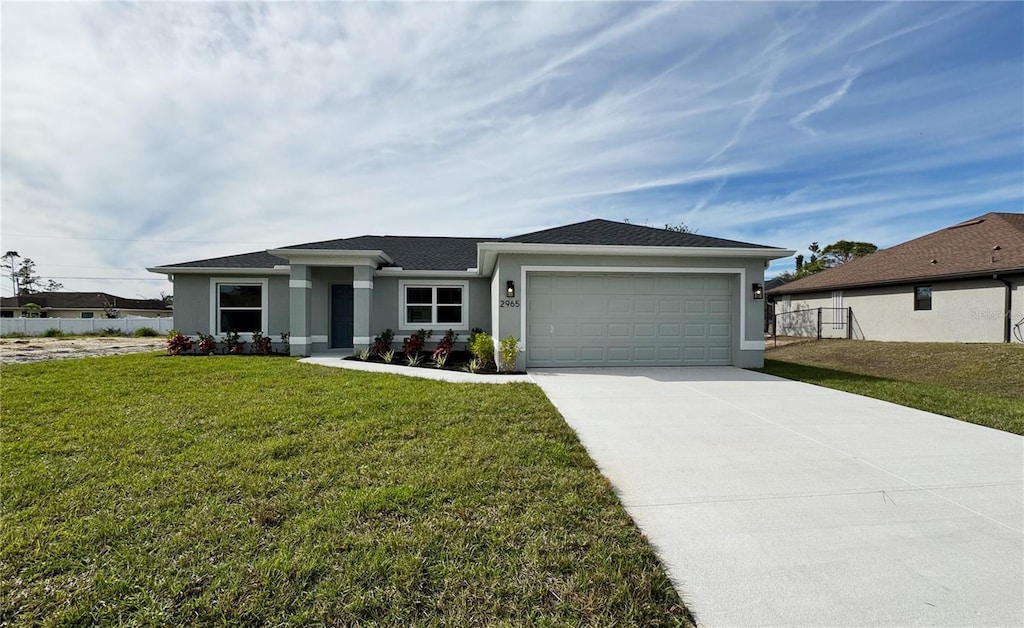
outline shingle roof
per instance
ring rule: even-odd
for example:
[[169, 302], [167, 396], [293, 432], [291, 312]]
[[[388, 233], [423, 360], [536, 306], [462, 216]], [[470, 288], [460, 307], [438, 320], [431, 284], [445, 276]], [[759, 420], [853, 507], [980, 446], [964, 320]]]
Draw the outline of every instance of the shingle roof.
[[265, 268], [271, 269], [276, 265], [288, 265], [288, 260], [271, 254], [265, 251], [258, 251], [247, 253], [206, 259], [161, 266], [169, 268]]
[[527, 243], [631, 246], [706, 247], [747, 248], [773, 248], [766, 246], [707, 236], [691, 233], [682, 233], [660, 228], [618, 222], [601, 219], [587, 221], [506, 238], [501, 241]]
[[118, 309], [151, 310], [164, 310], [168, 311], [172, 309], [159, 300], [153, 299], [142, 300], [125, 298], [101, 292], [42, 292], [13, 297], [5, 297], [0, 300], [0, 306], [7, 308], [23, 307], [31, 302], [43, 308], [58, 309], [102, 309], [109, 306]]
[[496, 240], [485, 238], [435, 237], [421, 236], [374, 236], [368, 235], [356, 237], [303, 244], [285, 247], [281, 250], [306, 250], [310, 249], [323, 250], [381, 250], [394, 260], [394, 265], [407, 270], [465, 270], [475, 267], [477, 262], [477, 243]]
[[1024, 272], [1024, 214], [1008, 213], [990, 213], [972, 219], [789, 283], [772, 290], [770, 294], [785, 294], [864, 286], [875, 284], [892, 284], [1012, 272]]
[[[292, 245], [278, 249], [283, 251], [322, 250], [355, 251], [383, 251], [394, 261], [394, 265], [407, 270], [466, 270], [477, 265], [477, 245], [484, 242], [634, 246], [708, 247], [745, 248], [772, 248], [765, 246], [694, 234], [679, 233], [659, 228], [596, 219], [588, 221], [506, 238], [469, 237], [383, 236], [368, 235]], [[272, 268], [276, 265], [288, 265], [286, 259], [263, 251], [161, 266], [161, 268]]]

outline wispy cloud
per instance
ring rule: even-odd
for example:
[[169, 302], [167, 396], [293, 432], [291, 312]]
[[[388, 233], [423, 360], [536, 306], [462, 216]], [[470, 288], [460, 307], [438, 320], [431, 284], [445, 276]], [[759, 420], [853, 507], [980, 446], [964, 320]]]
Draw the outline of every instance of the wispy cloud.
[[[1024, 4], [914, 4], [672, 3], [270, 3], [4, 4], [0, 97], [2, 246], [33, 257], [46, 276], [141, 277], [150, 265], [361, 233], [504, 235], [597, 216], [658, 224], [685, 222], [708, 234], [793, 247], [837, 237], [899, 239], [988, 211], [1022, 206]], [[169, 286], [156, 282], [66, 280], [68, 287], [151, 294]]]
[[816, 135], [818, 133], [804, 123], [812, 115], [823, 112], [834, 105], [842, 99], [846, 94], [856, 79], [860, 74], [860, 70], [852, 69], [847, 72], [848, 75], [845, 81], [834, 91], [824, 96], [807, 109], [801, 112], [790, 121], [793, 126], [810, 135]]

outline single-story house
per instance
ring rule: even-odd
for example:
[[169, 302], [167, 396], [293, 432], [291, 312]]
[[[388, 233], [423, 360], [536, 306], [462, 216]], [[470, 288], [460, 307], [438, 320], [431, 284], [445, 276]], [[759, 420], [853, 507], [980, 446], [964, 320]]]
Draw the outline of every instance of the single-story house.
[[173, 315], [172, 308], [161, 300], [155, 299], [129, 299], [101, 292], [58, 292], [41, 292], [0, 299], [0, 317], [7, 318], [28, 317], [51, 318], [75, 318], [80, 319], [103, 318], [154, 317], [169, 317]]
[[598, 219], [506, 238], [359, 236], [155, 267], [148, 270], [169, 275], [174, 283], [176, 328], [222, 336], [227, 332], [289, 333], [292, 355], [308, 355], [336, 348], [365, 348], [385, 329], [394, 329], [396, 341], [421, 329], [432, 330], [434, 342], [450, 328], [465, 338], [473, 328], [482, 328], [496, 339], [514, 336], [521, 341], [528, 367], [623, 365], [717, 365], [760, 366], [763, 362], [763, 272], [770, 260], [792, 255], [792, 250]]
[[806, 335], [813, 333], [818, 307], [824, 312], [823, 336], [847, 336], [859, 339], [894, 341], [990, 342], [1024, 342], [1024, 213], [989, 213], [771, 289], [767, 294], [775, 303], [779, 335]]

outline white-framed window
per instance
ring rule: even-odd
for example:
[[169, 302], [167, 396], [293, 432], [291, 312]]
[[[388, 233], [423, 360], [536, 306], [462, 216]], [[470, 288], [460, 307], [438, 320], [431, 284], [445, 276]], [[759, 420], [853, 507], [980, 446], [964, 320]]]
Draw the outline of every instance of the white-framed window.
[[427, 281], [401, 280], [399, 284], [400, 297], [399, 302], [400, 310], [399, 314], [400, 328], [404, 330], [416, 330], [420, 329], [435, 330], [469, 330], [468, 314], [469, 282], [456, 280], [433, 280]]
[[90, 319], [94, 318], [94, 312], [81, 312], [79, 316], [83, 319]]
[[255, 331], [268, 332], [268, 280], [264, 278], [212, 278], [211, 283], [211, 319], [210, 328], [213, 335], [221, 336], [230, 331], [235, 331], [241, 334], [250, 334]]

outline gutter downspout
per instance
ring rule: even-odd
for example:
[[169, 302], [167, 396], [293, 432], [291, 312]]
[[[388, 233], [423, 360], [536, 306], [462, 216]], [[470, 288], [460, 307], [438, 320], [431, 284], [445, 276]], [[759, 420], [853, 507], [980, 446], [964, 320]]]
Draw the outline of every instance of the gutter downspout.
[[1004, 338], [1003, 342], [1008, 344], [1011, 343], [1011, 318], [1012, 296], [1012, 288], [1013, 284], [1008, 280], [1000, 277], [997, 273], [991, 278], [1004, 284], [1005, 288], [1005, 299], [1003, 320], [1004, 324]]

